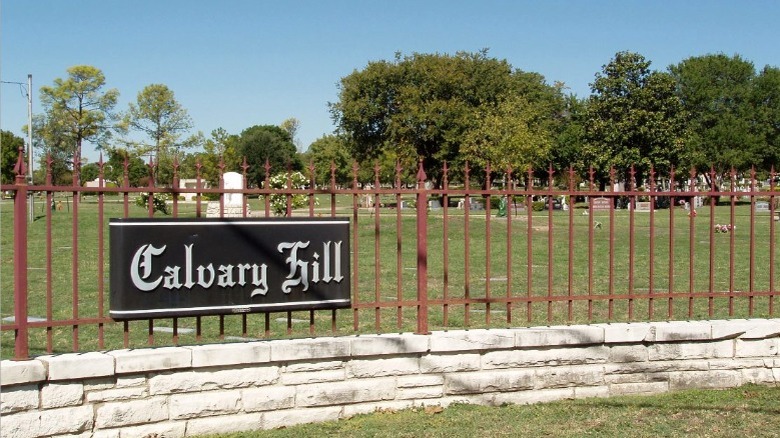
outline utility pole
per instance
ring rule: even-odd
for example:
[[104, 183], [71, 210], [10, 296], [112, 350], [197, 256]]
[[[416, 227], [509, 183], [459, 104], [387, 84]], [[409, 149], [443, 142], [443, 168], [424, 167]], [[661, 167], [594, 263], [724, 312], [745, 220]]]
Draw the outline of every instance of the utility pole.
[[[33, 185], [33, 154], [32, 131], [32, 74], [28, 74], [27, 90], [28, 110], [27, 141], [28, 139], [28, 184]], [[29, 222], [34, 221], [34, 197], [32, 191], [29, 192]]]

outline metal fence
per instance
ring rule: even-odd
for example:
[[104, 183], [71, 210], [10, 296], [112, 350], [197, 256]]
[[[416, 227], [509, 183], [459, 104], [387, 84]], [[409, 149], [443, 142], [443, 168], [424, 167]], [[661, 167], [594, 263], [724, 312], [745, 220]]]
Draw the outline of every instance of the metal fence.
[[[177, 169], [173, 170], [173, 187], [155, 187], [152, 169], [148, 187], [130, 187], [127, 176], [116, 186], [106, 187], [101, 168], [98, 187], [52, 186], [50, 171], [44, 185], [27, 185], [23, 162], [18, 162], [16, 182], [0, 188], [14, 199], [2, 203], [2, 357], [21, 359], [37, 354], [268, 338], [453, 329], [646, 320], [774, 317], [776, 220], [775, 173], [760, 182], [753, 171], [745, 178], [732, 171], [714, 188], [702, 186], [696, 173], [657, 175], [651, 169], [645, 184], [638, 188], [632, 170], [623, 190], [616, 190], [614, 171], [605, 191], [598, 190], [593, 170], [581, 181], [572, 169], [558, 175], [550, 168], [542, 179], [532, 171], [518, 176], [502, 171], [499, 181], [484, 180], [477, 188], [467, 166], [459, 170], [456, 183], [445, 164], [438, 185], [427, 184], [426, 170], [419, 166], [414, 187], [403, 186], [400, 167], [392, 184], [381, 184], [378, 167], [370, 184], [359, 184], [355, 165], [349, 187], [337, 187], [334, 170], [320, 182], [310, 165], [307, 187], [270, 189], [267, 176], [264, 188], [226, 188], [222, 177], [218, 187], [208, 188], [199, 173], [193, 188], [179, 189]], [[352, 309], [171, 318], [116, 322], [107, 316], [107, 224], [110, 217], [160, 216], [150, 195], [144, 207], [136, 206], [135, 198], [148, 194], [170, 194], [169, 214], [174, 217], [205, 217], [210, 201], [223, 216], [227, 196], [241, 195], [241, 217], [266, 217], [273, 214], [273, 197], [283, 197], [285, 215], [350, 217]], [[305, 206], [295, 209], [294, 196], [305, 196]], [[480, 170], [480, 175], [496, 175], [489, 168]], [[712, 170], [706, 177], [720, 180]], [[192, 202], [179, 199], [192, 194]]]

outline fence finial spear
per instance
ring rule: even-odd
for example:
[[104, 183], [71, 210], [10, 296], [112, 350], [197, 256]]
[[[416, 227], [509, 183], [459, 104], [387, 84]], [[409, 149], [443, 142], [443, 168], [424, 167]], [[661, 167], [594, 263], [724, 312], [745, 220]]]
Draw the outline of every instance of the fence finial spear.
[[14, 167], [14, 171], [18, 178], [20, 176], [25, 176], [27, 171], [27, 167], [24, 160], [24, 152], [23, 147], [18, 147], [18, 156], [17, 161]]
[[427, 181], [427, 176], [424, 170], [423, 164], [423, 160], [422, 159], [419, 161], [419, 165], [417, 174], [417, 178], [418, 184], [423, 183], [426, 179]]

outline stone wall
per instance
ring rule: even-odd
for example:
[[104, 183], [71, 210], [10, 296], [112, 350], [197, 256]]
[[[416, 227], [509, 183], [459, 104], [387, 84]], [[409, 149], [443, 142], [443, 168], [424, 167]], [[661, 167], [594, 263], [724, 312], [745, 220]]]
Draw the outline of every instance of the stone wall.
[[0, 368], [1, 397], [0, 422], [3, 438], [57, 436], [102, 437], [180, 437], [242, 430], [275, 428], [299, 423], [334, 420], [382, 409], [399, 409], [461, 402], [494, 405], [628, 394], [648, 394], [688, 388], [727, 388], [749, 383], [776, 385], [780, 382], [780, 319], [689, 322], [634, 323], [437, 332], [427, 335], [401, 334], [336, 337], [142, 349], [45, 356], [24, 362], [2, 361]]

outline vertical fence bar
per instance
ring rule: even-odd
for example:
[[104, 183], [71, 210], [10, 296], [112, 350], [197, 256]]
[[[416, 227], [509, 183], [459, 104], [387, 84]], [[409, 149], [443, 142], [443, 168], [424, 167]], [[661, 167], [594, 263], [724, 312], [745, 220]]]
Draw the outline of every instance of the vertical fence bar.
[[[729, 234], [730, 255], [729, 258], [729, 315], [730, 317], [734, 315], [735, 281], [735, 234], [733, 230]], [[736, 196], [736, 170], [732, 167], [730, 174], [730, 221], [729, 223], [733, 225], [735, 222]]]
[[[104, 203], [105, 195], [103, 189], [105, 188], [104, 179], [104, 164], [101, 152], [98, 164], [99, 168], [98, 212], [97, 237], [98, 243], [97, 266], [98, 298], [98, 317], [102, 320], [104, 317], [104, 234], [104, 220], [105, 214], [104, 210], [105, 206]], [[105, 348], [104, 343], [104, 326], [103, 322], [98, 322], [98, 346], [101, 350]]]
[[609, 214], [609, 258], [608, 293], [609, 297], [608, 302], [608, 320], [612, 321], [614, 317], [615, 271], [614, 259], [615, 245], [615, 198], [615, 169], [610, 167], [610, 184], [609, 191], [613, 196], [610, 197], [611, 200]]
[[[649, 248], [648, 261], [649, 265], [648, 280], [648, 319], [652, 320], [654, 315], [655, 273], [654, 274], [655, 262], [655, 218], [656, 198], [655, 194], [657, 190], [655, 183], [656, 177], [655, 171], [652, 165], [649, 172], [650, 196], [651, 207], [649, 214]], [[670, 197], [669, 208], [674, 209], [674, 203]]]
[[512, 231], [512, 210], [514, 210], [514, 184], [512, 178], [512, 169], [506, 171], [505, 199], [506, 217], [507, 222], [506, 231], [506, 296], [507, 300], [506, 305], [506, 324], [512, 324], [512, 285], [513, 281], [512, 268], [512, 242], [513, 238]]
[[28, 259], [27, 248], [27, 227], [28, 189], [26, 171], [24, 163], [24, 155], [23, 148], [18, 149], [18, 158], [15, 169], [16, 175], [16, 191], [14, 196], [14, 315], [16, 328], [15, 333], [15, 359], [22, 360], [29, 358], [29, 339], [27, 315], [28, 305], [27, 263]]
[[526, 305], [527, 321], [530, 323], [533, 317], [532, 301], [533, 293], [533, 214], [533, 204], [532, 200], [533, 186], [533, 170], [529, 168], [527, 175], [528, 180], [526, 190], [527, 231], [527, 286], [527, 301]]
[[568, 218], [568, 254], [567, 267], [568, 271], [567, 276], [567, 294], [569, 299], [567, 303], [567, 321], [572, 322], [574, 318], [573, 306], [574, 284], [573, 286], [574, 266], [574, 206], [576, 198], [574, 183], [575, 174], [573, 169], [570, 165], [568, 173], [569, 181], [567, 198], [569, 207]]
[[[755, 213], [755, 195], [754, 197], [756, 177], [755, 168], [751, 166], [750, 193], [750, 234], [749, 243], [749, 296], [749, 308], [748, 313], [751, 318], [754, 313], [754, 296], [755, 286], [754, 282], [755, 276], [755, 222], [756, 218]], [[731, 234], [735, 233], [733, 228]]]
[[491, 186], [491, 170], [489, 162], [486, 167], [485, 189], [487, 194], [483, 199], [485, 199], [485, 301], [485, 325], [490, 326], [490, 304], [491, 272], [491, 265], [492, 261], [491, 254], [491, 240], [492, 236], [491, 229], [491, 196], [490, 192]]
[[[714, 314], [714, 297], [713, 293], [715, 292], [715, 272], [716, 266], [715, 261], [716, 251], [715, 232], [714, 228], [716, 224], [715, 221], [715, 191], [711, 184], [709, 192], [709, 210], [710, 214], [709, 229], [709, 283], [708, 314], [711, 318]], [[715, 181], [715, 172], [713, 166], [710, 169], [710, 181]]]
[[775, 277], [775, 215], [778, 214], [775, 205], [775, 181], [776, 175], [774, 167], [773, 165], [770, 172], [770, 216], [769, 220], [770, 224], [769, 243], [769, 290], [770, 294], [768, 298], [768, 308], [770, 318], [774, 315], [774, 309]]
[[589, 205], [588, 228], [588, 303], [587, 320], [590, 322], [593, 316], [593, 304], [594, 282], [594, 268], [593, 270], [595, 221], [594, 218], [594, 202], [593, 198], [595, 193], [594, 184], [594, 179], [595, 175], [594, 170], [591, 166], [589, 169], [589, 190], [588, 201]]
[[[402, 251], [402, 235], [401, 200], [401, 196], [400, 192], [401, 186], [401, 176], [402, 168], [399, 161], [396, 161], [395, 174], [395, 187], [397, 192], [395, 196], [396, 208], [396, 293], [396, 300], [399, 302], [403, 300], [403, 274]], [[401, 330], [403, 322], [403, 306], [399, 304], [396, 310], [397, 327]]]
[[629, 321], [633, 320], [634, 304], [634, 275], [635, 253], [635, 215], [638, 198], [637, 194], [636, 175], [633, 164], [630, 169], [629, 187], [632, 192], [634, 192], [633, 196], [631, 197], [632, 207], [629, 213], [629, 251], [628, 274], [628, 317]]
[[353, 188], [352, 201], [353, 227], [352, 244], [353, 242], [352, 257], [352, 276], [353, 274], [352, 283], [353, 295], [352, 300], [355, 305], [353, 305], [353, 328], [356, 332], [359, 328], [358, 304], [360, 300], [359, 294], [358, 271], [359, 250], [358, 241], [359, 232], [358, 231], [359, 224], [358, 217], [358, 182], [357, 177], [359, 168], [357, 162], [354, 162], [352, 167], [353, 175]]
[[[47, 341], [46, 350], [49, 354], [53, 352], [53, 326], [52, 328], [53, 315], [53, 243], [52, 239], [53, 229], [52, 215], [55, 210], [54, 192], [50, 190], [47, 191], [46, 216], [46, 311], [46, 319], [47, 321], [46, 334]], [[46, 179], [45, 184], [52, 187], [52, 180], [51, 169], [53, 161], [51, 156], [47, 156], [46, 163]]]
[[689, 266], [689, 281], [688, 310], [688, 318], [692, 318], [694, 309], [695, 275], [695, 244], [696, 240], [695, 227], [695, 218], [697, 214], [695, 209], [696, 199], [695, 195], [696, 191], [695, 181], [696, 179], [696, 173], [695, 169], [691, 169], [689, 177], [689, 184], [690, 200], [688, 217], [689, 215]]
[[417, 334], [425, 334], [429, 333], [428, 326], [427, 265], [427, 232], [428, 234], [427, 190], [425, 186], [426, 177], [421, 160], [417, 176], [417, 197], [416, 201], [417, 211], [417, 300], [418, 304], [417, 309]]
[[366, 207], [372, 208], [374, 217], [374, 275], [375, 279], [374, 286], [375, 316], [375, 329], [378, 333], [381, 332], [381, 310], [380, 303], [382, 299], [380, 291], [381, 285], [380, 281], [381, 277], [380, 255], [381, 251], [380, 238], [380, 231], [381, 227], [379, 203], [380, 205], [380, 196], [379, 192], [380, 184], [379, 174], [380, 170], [378, 162], [375, 162], [374, 169], [374, 181], [373, 194], [367, 194], [365, 200], [373, 200], [373, 205], [367, 203]]
[[443, 168], [443, 196], [442, 194], [443, 220], [442, 236], [443, 244], [442, 250], [443, 258], [443, 289], [442, 291], [444, 304], [443, 305], [443, 326], [446, 328], [449, 324], [449, 309], [448, 305], [449, 293], [449, 199], [447, 194], [449, 186], [448, 166], [445, 160]]
[[466, 300], [464, 307], [464, 323], [465, 327], [470, 327], [470, 271], [470, 208], [471, 204], [469, 192], [470, 188], [470, 170], [468, 162], [466, 162], [464, 172], [464, 187], [466, 191], [464, 199], [464, 297]]
[[79, 228], [78, 224], [79, 220], [79, 203], [80, 193], [77, 189], [77, 185], [80, 180], [79, 175], [80, 162], [76, 161], [81, 157], [74, 157], [74, 166], [73, 189], [72, 196], [73, 200], [72, 223], [72, 229], [71, 233], [72, 237], [71, 249], [72, 259], [72, 315], [74, 322], [72, 326], [72, 347], [74, 352], [78, 351], [79, 345], [79, 327], [77, 322], [79, 319], [79, 284], [78, 280], [79, 268], [78, 234]]
[[[673, 318], [673, 311], [674, 275], [675, 271], [674, 266], [674, 258], [675, 250], [674, 252], [675, 236], [675, 208], [670, 208], [669, 214], [670, 218], [669, 243], [668, 278], [668, 289], [667, 312], [667, 319], [672, 320]], [[670, 190], [675, 190], [675, 172], [673, 166], [670, 173]]]
[[548, 242], [547, 261], [547, 321], [551, 323], [553, 316], [553, 299], [552, 301], [553, 293], [553, 245], [553, 217], [554, 213], [553, 192], [553, 176], [554, 172], [551, 165], [548, 168], [548, 185], [547, 189], [548, 209], [548, 221], [547, 244]]

